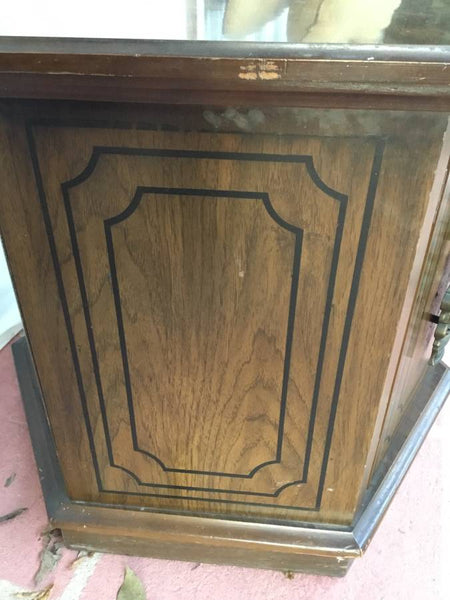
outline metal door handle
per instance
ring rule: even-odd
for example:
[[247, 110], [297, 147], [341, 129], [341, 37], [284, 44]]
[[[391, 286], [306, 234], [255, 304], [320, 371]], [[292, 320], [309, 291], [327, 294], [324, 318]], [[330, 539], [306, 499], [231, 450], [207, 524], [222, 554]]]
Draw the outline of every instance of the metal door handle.
[[440, 307], [441, 311], [437, 321], [437, 325], [435, 331], [431, 357], [428, 363], [432, 366], [436, 365], [442, 359], [445, 349], [445, 347], [450, 338], [450, 286], [444, 294]]

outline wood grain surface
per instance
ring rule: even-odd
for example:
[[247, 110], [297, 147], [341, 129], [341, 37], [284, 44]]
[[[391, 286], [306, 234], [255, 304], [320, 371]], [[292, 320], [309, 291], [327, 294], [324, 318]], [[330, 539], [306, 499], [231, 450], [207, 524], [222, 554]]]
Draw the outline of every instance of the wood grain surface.
[[450, 55], [447, 47], [426, 45], [408, 46], [321, 44], [314, 45], [219, 41], [59, 39], [54, 38], [0, 37], [0, 97], [45, 99], [186, 104], [253, 105], [340, 107], [348, 108], [450, 111]]
[[181, 560], [231, 564], [263, 568], [284, 569], [330, 575], [343, 575], [354, 557], [360, 557], [365, 550], [409, 467], [446, 399], [450, 384], [450, 371], [442, 364], [430, 367], [417, 390], [384, 459], [373, 478], [351, 527], [312, 523], [277, 523], [270, 521], [235, 520], [232, 515], [213, 518], [209, 516], [168, 514], [138, 507], [115, 507], [71, 501], [66, 495], [58, 461], [26, 339], [22, 337], [14, 343], [12, 348], [25, 410], [49, 517], [53, 526], [62, 528], [65, 544], [73, 548], [89, 549], [93, 551], [120, 552]]
[[[431, 321], [432, 315], [439, 315], [441, 301], [450, 282], [450, 181], [448, 177], [450, 141], [450, 130], [447, 130], [444, 140], [444, 149], [436, 170], [437, 176], [429, 198], [430, 208], [425, 225], [425, 234], [419, 239], [416, 263], [411, 273], [406, 311], [409, 320], [402, 319], [403, 325], [408, 330], [398, 339], [402, 346], [401, 358], [397, 367], [394, 386], [389, 391], [389, 401], [384, 417], [374, 464], [375, 469], [384, 457], [391, 440], [396, 434], [396, 430], [408, 408], [414, 393], [419, 386], [424, 374], [428, 367], [436, 325]], [[431, 224], [432, 236], [430, 241], [428, 233]]]
[[[132, 108], [114, 109], [117, 118], [105, 123], [102, 108], [70, 107], [70, 117], [58, 118], [46, 106], [22, 109], [20, 104], [6, 109], [2, 127], [2, 231], [70, 498], [118, 505], [135, 504], [167, 510], [295, 520], [350, 522], [362, 489], [388, 367], [395, 358], [390, 355], [420, 232], [428, 209], [427, 200], [441, 146], [443, 120], [436, 117], [425, 138], [415, 137], [400, 116], [375, 114], [373, 127], [353, 136], [316, 134], [316, 111], [311, 111], [310, 126], [276, 111], [254, 133], [220, 132], [221, 125], [205, 125], [205, 109], [141, 109], [150, 126], [136, 126]], [[189, 131], [169, 130], [187, 115], [198, 126]]]
[[91, 89], [95, 88], [97, 94], [109, 86], [107, 79], [111, 80], [110, 94], [114, 94], [114, 86], [127, 83], [130, 95], [140, 88], [189, 90], [197, 89], [271, 92], [283, 93], [287, 91], [360, 94], [365, 93], [430, 97], [449, 97], [449, 54], [447, 48], [430, 46], [413, 48], [366, 46], [305, 46], [293, 44], [264, 44], [193, 42], [165, 42], [161, 44], [136, 40], [98, 40], [0, 37], [0, 83], [9, 82], [8, 97], [14, 97], [16, 87], [20, 88], [20, 77], [35, 74], [40, 82], [48, 82], [48, 93], [54, 94], [59, 84], [66, 87], [67, 99], [73, 99], [78, 90], [70, 78], [74, 76], [82, 86], [91, 79]]

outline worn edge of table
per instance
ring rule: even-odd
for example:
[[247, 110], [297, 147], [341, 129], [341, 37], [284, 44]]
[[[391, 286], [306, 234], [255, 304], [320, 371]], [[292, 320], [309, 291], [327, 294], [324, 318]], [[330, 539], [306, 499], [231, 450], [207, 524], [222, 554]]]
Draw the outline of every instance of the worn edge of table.
[[70, 53], [76, 48], [80, 53], [127, 54], [136, 54], [150, 56], [196, 56], [200, 57], [221, 56], [230, 58], [253, 57], [259, 56], [263, 58], [304, 58], [350, 60], [369, 60], [433, 62], [450, 62], [450, 45], [440, 44], [406, 44], [382, 43], [376, 44], [366, 43], [362, 44], [346, 43], [319, 43], [248, 41], [228, 39], [218, 40], [171, 39], [103, 38], [68, 37], [18, 36], [2, 35], [0, 39], [0, 51], [13, 52], [19, 50], [33, 53], [40, 52], [57, 51], [61, 53]]
[[372, 538], [401, 482], [450, 392], [450, 370], [441, 363], [428, 371], [410, 402], [410, 406], [392, 441], [385, 458], [373, 478], [352, 528], [307, 524], [294, 525], [263, 522], [245, 522], [237, 520], [165, 513], [130, 507], [113, 507], [85, 502], [71, 501], [67, 496], [39, 385], [26, 338], [22, 337], [13, 344], [12, 348], [21, 391], [48, 515], [53, 525], [62, 528], [65, 541], [69, 547], [191, 561], [248, 566], [343, 576], [355, 558], [362, 556]]
[[0, 98], [24, 98], [144, 102], [175, 101], [181, 90], [194, 103], [208, 96], [208, 102], [220, 101], [221, 93], [240, 95], [235, 101], [245, 102], [247, 94], [275, 95], [281, 103], [284, 96], [289, 103], [324, 105], [331, 102], [329, 95], [343, 97], [337, 101], [350, 106], [404, 108], [411, 105], [426, 110], [450, 110], [450, 46], [364, 45], [336, 44], [300, 44], [175, 40], [123, 40], [101, 39], [0, 37]]

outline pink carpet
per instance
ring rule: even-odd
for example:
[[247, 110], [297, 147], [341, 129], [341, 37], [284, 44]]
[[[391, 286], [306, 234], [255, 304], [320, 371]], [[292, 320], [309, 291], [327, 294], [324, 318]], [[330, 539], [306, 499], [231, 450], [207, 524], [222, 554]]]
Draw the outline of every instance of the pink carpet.
[[[73, 563], [77, 553], [64, 549], [58, 565], [38, 587], [42, 589], [53, 583], [49, 600], [115, 600], [126, 566], [134, 570], [144, 583], [149, 600], [354, 600], [448, 600], [450, 596], [450, 473], [450, 402], [443, 410], [412, 467], [364, 558], [356, 561], [344, 580], [297, 574], [292, 580], [279, 572], [148, 559], [115, 555], [96, 554]], [[28, 510], [13, 520], [0, 523], [0, 600], [24, 597], [17, 594], [35, 589], [33, 578], [38, 567], [42, 542], [41, 535], [48, 524], [9, 346], [0, 352], [0, 516], [25, 506]], [[7, 488], [3, 484], [14, 472], [16, 477]]]

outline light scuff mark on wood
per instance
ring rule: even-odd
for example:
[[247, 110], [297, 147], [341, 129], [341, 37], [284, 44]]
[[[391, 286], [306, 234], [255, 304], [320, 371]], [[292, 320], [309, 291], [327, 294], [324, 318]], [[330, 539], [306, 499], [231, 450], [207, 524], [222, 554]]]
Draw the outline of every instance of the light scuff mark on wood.
[[239, 78], [241, 79], [248, 80], [257, 80], [258, 76], [256, 70], [256, 65], [241, 65], [240, 68]]
[[260, 61], [240, 66], [240, 70], [238, 77], [241, 79], [252, 81], [257, 80], [274, 80], [281, 79], [280, 67], [276, 62], [267, 60], [262, 60]]

